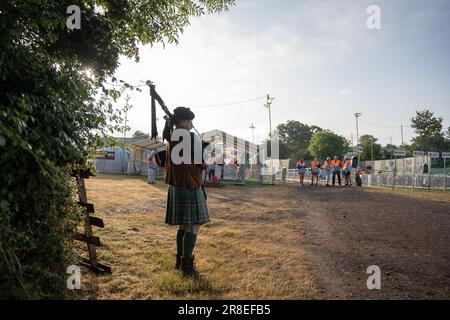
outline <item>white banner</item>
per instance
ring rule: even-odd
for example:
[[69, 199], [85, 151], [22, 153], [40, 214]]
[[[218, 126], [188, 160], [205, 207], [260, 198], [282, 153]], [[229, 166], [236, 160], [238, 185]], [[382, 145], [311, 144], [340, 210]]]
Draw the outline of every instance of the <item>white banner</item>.
[[363, 153], [363, 147], [361, 146], [355, 146], [354, 149], [354, 151], [359, 153]]
[[406, 156], [406, 151], [402, 150], [395, 150], [394, 152], [394, 156]]
[[439, 158], [439, 152], [428, 152], [428, 156], [431, 158]]
[[423, 157], [425, 154], [425, 152], [423, 151], [413, 151], [413, 156], [416, 157]]
[[442, 158], [446, 159], [450, 158], [450, 152], [442, 152]]

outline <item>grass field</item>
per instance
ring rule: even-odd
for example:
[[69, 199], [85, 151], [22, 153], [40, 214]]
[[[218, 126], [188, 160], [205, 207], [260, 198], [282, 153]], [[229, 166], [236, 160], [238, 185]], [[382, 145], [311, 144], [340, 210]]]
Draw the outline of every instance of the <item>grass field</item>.
[[174, 270], [175, 238], [176, 228], [164, 224], [166, 192], [167, 186], [160, 182], [155, 186], [148, 185], [144, 178], [115, 175], [100, 175], [87, 181], [88, 200], [96, 205], [96, 215], [104, 219], [105, 228], [94, 230], [104, 244], [99, 251], [99, 260], [113, 266], [113, 275], [97, 277], [85, 272], [83, 276], [83, 294], [86, 298], [111, 299], [231, 299], [312, 298], [315, 292], [314, 283], [304, 259], [304, 253], [301, 248], [302, 233], [294, 222], [297, 199], [287, 199], [284, 208], [267, 203], [265, 197], [269, 191], [272, 198], [282, 197], [283, 187], [256, 186], [252, 187], [229, 186], [208, 189], [208, 204], [213, 221], [200, 229], [195, 252], [198, 268], [206, 274], [205, 280], [197, 281], [183, 278], [179, 272]]
[[[195, 251], [198, 269], [207, 275], [200, 281], [183, 278], [180, 272], [174, 269], [176, 228], [164, 224], [167, 186], [161, 181], [154, 185], [148, 185], [144, 177], [102, 174], [86, 181], [89, 202], [95, 203], [96, 215], [104, 219], [105, 229], [95, 229], [94, 233], [100, 237], [103, 245], [99, 249], [99, 260], [112, 266], [113, 275], [95, 276], [84, 269], [81, 296], [88, 299], [305, 299], [347, 297], [345, 293], [331, 290], [324, 280], [328, 271], [323, 268], [328, 257], [320, 257], [321, 253], [327, 252], [323, 241], [327, 232], [333, 237], [333, 232], [329, 230], [341, 220], [333, 221], [327, 229], [323, 228], [331, 217], [327, 202], [320, 199], [319, 205], [324, 202], [323, 208], [317, 208], [321, 220], [314, 225], [308, 214], [318, 204], [308, 201], [321, 196], [325, 188], [300, 190], [297, 186], [287, 185], [261, 186], [253, 184], [245, 187], [228, 185], [221, 188], [208, 188], [208, 205], [212, 222], [201, 228]], [[442, 204], [449, 205], [450, 195], [442, 193], [418, 192], [399, 189], [393, 192], [387, 189], [371, 188], [358, 189], [337, 188], [330, 191], [330, 196], [353, 197], [358, 201], [363, 197], [377, 197], [383, 199], [394, 196], [392, 205], [406, 197], [420, 201], [430, 201], [438, 206], [436, 211], [442, 211]], [[357, 292], [362, 298], [367, 296], [355, 289], [351, 297]], [[343, 213], [349, 210], [341, 203]], [[350, 244], [356, 239], [347, 240]]]

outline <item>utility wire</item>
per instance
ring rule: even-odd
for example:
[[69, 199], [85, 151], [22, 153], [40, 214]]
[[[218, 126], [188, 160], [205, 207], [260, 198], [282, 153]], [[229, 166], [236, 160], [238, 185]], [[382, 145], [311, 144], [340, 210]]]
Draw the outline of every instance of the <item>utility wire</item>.
[[359, 118], [359, 121], [361, 121], [367, 124], [377, 127], [389, 129], [397, 129], [402, 127], [405, 128], [411, 128], [413, 127], [404, 125], [394, 126], [386, 126], [380, 125], [366, 121], [366, 120]]
[[245, 128], [249, 127], [247, 123], [246, 125], [232, 127], [224, 128], [222, 129], [226, 130], [237, 129], [241, 128]]
[[[367, 124], [377, 127], [391, 129], [396, 129], [401, 127], [401, 125], [397, 126], [385, 126], [372, 123], [360, 118], [359, 120]], [[404, 126], [402, 127], [406, 127], [408, 126]]]
[[264, 99], [267, 97], [265, 96], [260, 96], [262, 97], [258, 97], [250, 99], [237, 101], [227, 103], [210, 105], [194, 105], [191, 107], [200, 108], [210, 108], [226, 106], [240, 104], [255, 101], [259, 100]]

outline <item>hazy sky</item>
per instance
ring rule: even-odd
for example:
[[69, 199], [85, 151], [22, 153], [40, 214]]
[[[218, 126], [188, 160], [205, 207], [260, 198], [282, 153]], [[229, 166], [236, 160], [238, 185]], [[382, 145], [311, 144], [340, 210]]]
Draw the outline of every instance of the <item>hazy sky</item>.
[[[400, 144], [400, 125], [409, 126], [411, 118], [418, 109], [429, 108], [444, 119], [444, 125], [448, 127], [450, 120], [450, 0], [393, 0], [387, 1], [335, 0], [331, 1], [309, 0], [290, 1], [260, 0], [238, 0], [229, 12], [192, 19], [191, 24], [180, 37], [179, 45], [143, 47], [139, 64], [123, 58], [115, 76], [133, 84], [149, 79], [155, 82], [157, 90], [171, 109], [181, 105], [191, 107], [196, 114], [194, 124], [201, 133], [216, 128], [252, 140], [251, 122], [255, 125], [255, 140], [259, 142], [267, 136], [269, 127], [268, 112], [263, 105], [267, 93], [275, 97], [272, 107], [272, 127], [291, 119], [333, 130], [349, 139], [356, 134], [354, 112], [362, 113], [359, 124], [359, 135], [368, 133], [377, 136], [382, 144], [386, 144], [391, 136], [393, 144]], [[150, 100], [148, 90], [144, 86], [144, 92], [130, 93], [133, 108], [128, 115], [131, 134], [136, 130], [150, 132]], [[381, 7], [381, 30], [368, 30], [366, 23], [368, 18], [367, 7], [372, 4]], [[218, 107], [213, 106], [256, 98], [260, 99], [244, 103]], [[405, 142], [409, 141], [413, 134], [412, 128], [404, 128]], [[161, 119], [158, 124], [160, 134], [164, 123]], [[163, 115], [162, 110], [158, 107], [159, 119]], [[125, 104], [123, 99], [117, 106]]]

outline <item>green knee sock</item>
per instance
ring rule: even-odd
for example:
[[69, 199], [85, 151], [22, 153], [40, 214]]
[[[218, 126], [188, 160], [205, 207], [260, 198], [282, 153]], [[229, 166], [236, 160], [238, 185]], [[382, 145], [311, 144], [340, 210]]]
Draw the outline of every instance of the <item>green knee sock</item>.
[[198, 236], [194, 234], [189, 232], [185, 232], [183, 239], [183, 257], [186, 258], [191, 258], [192, 256], [196, 241], [197, 237]]
[[180, 257], [183, 253], [183, 239], [185, 232], [185, 230], [179, 229], [178, 230], [176, 238], [176, 241], [177, 255], [180, 255]]

